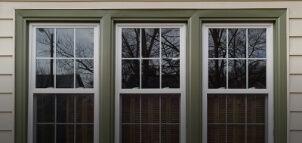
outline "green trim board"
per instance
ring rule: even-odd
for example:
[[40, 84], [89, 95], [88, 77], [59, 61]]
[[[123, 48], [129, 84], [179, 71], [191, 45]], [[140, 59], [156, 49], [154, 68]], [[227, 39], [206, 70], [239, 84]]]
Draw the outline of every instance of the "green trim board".
[[114, 100], [115, 90], [114, 86], [115, 79], [114, 74], [115, 68], [115, 42], [114, 33], [115, 23], [124, 22], [136, 22], [140, 23], [153, 22], [178, 22], [187, 23], [187, 37], [186, 82], [187, 86], [186, 93], [186, 142], [202, 143], [202, 107], [201, 102], [202, 88], [202, 66], [201, 47], [202, 43], [201, 39], [201, 24], [208, 22], [269, 22], [274, 24], [274, 121], [274, 143], [281, 143], [287, 142], [287, 73], [286, 26], [286, 9], [245, 9], [227, 10], [223, 9], [201, 10], [196, 9], [186, 10], [90, 10], [29, 10], [17, 9], [15, 13], [15, 49], [16, 47], [15, 61], [15, 143], [23, 143], [27, 141], [27, 122], [28, 72], [28, 52], [29, 23], [34, 22], [91, 22], [100, 24], [100, 70], [100, 105], [99, 124], [100, 130], [99, 134], [100, 142], [110, 143], [114, 143]]

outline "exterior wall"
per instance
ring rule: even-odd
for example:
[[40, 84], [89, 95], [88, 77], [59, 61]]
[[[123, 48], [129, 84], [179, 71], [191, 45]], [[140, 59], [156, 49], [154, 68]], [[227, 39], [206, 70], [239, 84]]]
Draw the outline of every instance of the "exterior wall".
[[15, 9], [156, 9], [218, 9], [227, 9], [260, 8], [288, 8], [288, 55], [288, 134], [288, 143], [299, 143], [302, 139], [302, 87], [301, 89], [302, 81], [302, 66], [299, 65], [302, 63], [302, 8], [301, 10], [302, 2], [294, 1], [289, 2], [176, 2], [172, 3], [166, 2], [162, 2], [158, 3], [154, 2], [120, 2], [116, 3], [104, 2], [88, 2], [84, 3], [78, 2], [0, 2], [0, 81], [0, 138], [1, 142], [10, 143], [14, 143], [14, 75], [14, 55], [15, 57], [14, 48], [14, 21]]

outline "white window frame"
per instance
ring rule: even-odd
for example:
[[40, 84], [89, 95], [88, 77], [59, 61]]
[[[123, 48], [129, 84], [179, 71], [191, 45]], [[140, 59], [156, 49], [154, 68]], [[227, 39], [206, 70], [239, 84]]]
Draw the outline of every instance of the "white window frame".
[[[273, 110], [274, 112], [273, 103], [273, 24], [269, 23], [253, 23], [255, 24], [247, 23], [207, 23], [202, 25], [202, 54], [203, 60], [202, 79], [203, 83], [202, 102], [202, 115], [203, 119], [202, 124], [203, 128], [202, 130], [203, 142], [207, 143], [207, 124], [208, 126], [207, 119], [208, 119], [207, 114], [207, 95], [210, 94], [249, 94], [253, 93], [258, 94], [267, 94], [266, 99], [266, 107], [265, 130], [266, 134], [265, 135], [266, 143], [273, 143], [274, 140], [273, 135], [274, 125]], [[267, 61], [266, 66], [266, 89], [255, 89], [251, 88], [243, 89], [221, 89], [223, 88], [215, 89], [209, 89], [208, 86], [208, 34], [209, 28], [266, 28], [266, 57]]]
[[[185, 125], [186, 121], [185, 94], [186, 90], [185, 81], [186, 74], [185, 76], [186, 68], [185, 64], [186, 58], [185, 60], [186, 42], [186, 24], [180, 23], [182, 24], [172, 23], [159, 23], [161, 24], [155, 23], [150, 24], [142, 23], [120, 23], [116, 25], [116, 37], [115, 41], [116, 46], [115, 51], [116, 49], [115, 81], [115, 143], [121, 143], [121, 127], [120, 129], [121, 123], [120, 116], [121, 112], [120, 99], [121, 94], [125, 94], [129, 93], [136, 94], [145, 94], [152, 93], [156, 94], [175, 93], [180, 94], [180, 143], [186, 143], [186, 129]], [[121, 38], [122, 32], [122, 28], [179, 28], [180, 30], [180, 84], [180, 88], [160, 88], [162, 87], [152, 89], [148, 88], [144, 88], [138, 89], [139, 88], [127, 89], [122, 89], [122, 71], [121, 66], [122, 62], [122, 47], [121, 49], [122, 42]]]
[[[31, 23], [29, 26], [29, 80], [28, 87], [29, 91], [28, 98], [28, 142], [33, 143], [35, 139], [34, 134], [34, 115], [37, 113], [34, 113], [34, 94], [85, 94], [93, 94], [94, 98], [94, 124], [93, 122], [94, 128], [94, 143], [98, 143], [99, 141], [99, 87], [99, 36], [100, 38], [99, 29], [99, 24], [87, 23]], [[94, 58], [93, 56], [94, 62], [94, 83], [93, 88], [75, 88], [77, 87], [71, 88], [36, 88], [36, 28], [93, 28], [94, 34]], [[55, 41], [56, 40], [56, 36], [54, 36]], [[74, 37], [76, 35], [74, 32]]]

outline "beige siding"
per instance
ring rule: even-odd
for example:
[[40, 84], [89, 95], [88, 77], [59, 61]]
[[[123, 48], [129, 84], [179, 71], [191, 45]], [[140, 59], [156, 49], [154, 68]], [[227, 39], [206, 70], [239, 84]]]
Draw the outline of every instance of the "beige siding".
[[12, 112], [13, 110], [13, 98], [12, 94], [0, 94], [0, 112]]
[[0, 46], [1, 44], [0, 49], [0, 56], [5, 55], [13, 55], [14, 53], [13, 54], [14, 50], [13, 43], [13, 38], [0, 38]]
[[0, 131], [0, 135], [1, 143], [12, 143], [13, 141], [13, 135], [11, 131]]
[[1, 122], [0, 130], [13, 130], [13, 124], [14, 122], [12, 113], [1, 113], [0, 116], [0, 124]]
[[152, 9], [156, 8], [165, 9], [218, 9], [225, 8], [223, 9], [262, 8], [287, 8], [289, 17], [288, 22], [288, 48], [288, 69], [289, 73], [288, 77], [289, 89], [288, 97], [289, 101], [288, 107], [289, 129], [289, 143], [299, 143], [302, 139], [302, 70], [302, 2], [296, 1], [289, 2], [210, 2], [195, 2], [191, 3], [181, 2], [176, 2], [172, 3], [164, 2], [159, 3], [153, 2], [146, 3], [142, 2], [133, 2], [135, 3], [123, 2], [116, 3], [108, 2], [104, 2], [100, 3], [96, 2], [87, 2], [83, 3], [79, 2], [60, 2], [60, 5], [56, 2], [45, 2], [41, 3], [37, 2], [0, 2], [0, 80], [0, 142], [13, 143], [13, 123], [14, 89], [14, 29], [14, 21], [15, 9], [129, 9], [133, 8], [146, 9]]

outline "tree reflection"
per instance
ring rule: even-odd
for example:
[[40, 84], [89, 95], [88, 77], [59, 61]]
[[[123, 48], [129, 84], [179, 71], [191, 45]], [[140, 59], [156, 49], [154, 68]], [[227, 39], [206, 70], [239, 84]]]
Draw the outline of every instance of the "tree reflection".
[[[209, 81], [209, 88], [247, 88], [246, 84], [246, 80], [248, 80], [248, 88], [266, 88], [266, 60], [260, 60], [266, 57], [266, 29], [261, 28], [247, 29], [240, 28], [220, 29], [214, 29], [209, 29], [209, 38], [208, 42], [209, 48], [208, 54], [209, 60], [208, 67]], [[246, 59], [255, 59], [253, 60], [247, 60], [250, 62], [246, 62]], [[248, 77], [247, 76], [246, 72], [248, 72]], [[248, 71], [246, 71], [247, 69], [248, 66]]]
[[[173, 62], [173, 58], [179, 58], [179, 29], [175, 28], [122, 28], [122, 33], [122, 88], [160, 88], [160, 82], [162, 82], [162, 87], [179, 88], [179, 62]], [[162, 76], [162, 81], [160, 81], [160, 76]]]
[[[36, 55], [37, 59], [36, 68], [36, 87], [39, 88], [54, 87], [54, 80], [56, 83], [57, 87], [73, 88], [75, 84], [76, 87], [93, 88], [93, 75], [94, 71], [93, 56], [94, 38], [93, 28], [83, 28], [79, 29], [67, 28], [37, 28], [36, 37]], [[38, 62], [45, 58], [51, 62]], [[54, 66], [55, 61], [57, 66], [55, 73]], [[56, 80], [55, 80], [54, 75], [56, 75]], [[73, 70], [75, 65], [75, 71]]]

